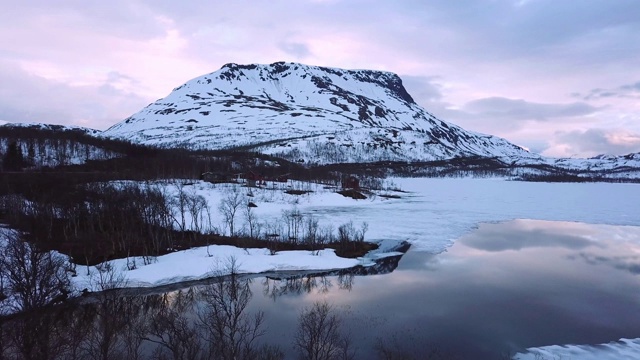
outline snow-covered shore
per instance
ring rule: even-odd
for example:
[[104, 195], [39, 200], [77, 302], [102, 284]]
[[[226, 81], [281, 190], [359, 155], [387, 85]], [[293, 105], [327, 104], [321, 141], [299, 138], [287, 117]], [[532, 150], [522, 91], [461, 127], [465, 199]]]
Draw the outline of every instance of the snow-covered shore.
[[[100, 290], [101, 280], [101, 273], [111, 268], [117, 278], [116, 283], [107, 285], [117, 287], [153, 287], [209, 278], [228, 274], [231, 263], [235, 264], [234, 271], [241, 274], [256, 274], [260, 273], [299, 270], [321, 271], [351, 268], [359, 265], [364, 266], [374, 265], [374, 258], [362, 258], [354, 259], [338, 257], [332, 249], [321, 250], [316, 255], [310, 251], [282, 251], [271, 256], [269, 249], [243, 249], [231, 246], [221, 245], [212, 245], [208, 247], [200, 247], [172, 253], [154, 258], [150, 264], [144, 265], [144, 259], [140, 257], [134, 258], [113, 260], [99, 266], [77, 266], [77, 276], [72, 279], [76, 289]], [[388, 257], [399, 253], [387, 253]], [[130, 266], [136, 269], [129, 270]]]

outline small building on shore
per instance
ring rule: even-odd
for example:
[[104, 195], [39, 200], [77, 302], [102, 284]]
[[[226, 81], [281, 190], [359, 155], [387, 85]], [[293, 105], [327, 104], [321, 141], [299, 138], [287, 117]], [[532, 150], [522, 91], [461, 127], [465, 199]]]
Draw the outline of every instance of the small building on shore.
[[206, 172], [201, 174], [200, 179], [211, 183], [225, 183], [234, 182], [235, 178], [233, 174], [222, 172]]
[[345, 189], [350, 189], [359, 190], [360, 188], [360, 182], [358, 178], [352, 175], [347, 175], [349, 176], [343, 176], [342, 181], [342, 188]]

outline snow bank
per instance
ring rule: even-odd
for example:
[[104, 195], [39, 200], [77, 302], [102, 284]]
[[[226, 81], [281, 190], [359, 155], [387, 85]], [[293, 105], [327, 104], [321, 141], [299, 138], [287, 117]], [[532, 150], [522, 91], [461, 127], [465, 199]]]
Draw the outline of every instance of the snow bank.
[[527, 349], [527, 353], [518, 353], [512, 359], [521, 360], [572, 359], [589, 360], [608, 360], [631, 359], [636, 359], [640, 358], [640, 338], [638, 339], [621, 339], [618, 341], [594, 346], [590, 345], [574, 345], [556, 346], [558, 345]]
[[[228, 275], [229, 271], [228, 267], [231, 261], [235, 262], [238, 273], [258, 273], [270, 271], [293, 270], [327, 270], [348, 268], [360, 265], [372, 265], [372, 261], [368, 259], [349, 259], [338, 257], [332, 249], [324, 250], [315, 255], [308, 251], [283, 251], [271, 256], [268, 249], [243, 249], [230, 246], [211, 246], [207, 247], [200, 247], [161, 256], [153, 259], [151, 264], [145, 265], [142, 257], [134, 258], [113, 260], [100, 266], [82, 267], [77, 268], [78, 276], [73, 278], [73, 282], [76, 288], [97, 291], [101, 290], [101, 272], [103, 278], [116, 278], [116, 284], [107, 284], [111, 287], [151, 287], [187, 281], [203, 279], [214, 276]], [[104, 276], [105, 268], [113, 268], [113, 273]], [[128, 269], [135, 266], [133, 270]]]

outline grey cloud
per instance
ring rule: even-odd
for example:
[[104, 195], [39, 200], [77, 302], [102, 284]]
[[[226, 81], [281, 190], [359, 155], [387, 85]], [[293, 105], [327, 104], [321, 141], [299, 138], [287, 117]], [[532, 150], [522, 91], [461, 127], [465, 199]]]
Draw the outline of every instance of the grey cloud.
[[599, 109], [585, 103], [578, 102], [567, 104], [537, 103], [527, 101], [520, 99], [513, 99], [498, 97], [492, 97], [472, 101], [464, 105], [463, 110], [469, 113], [485, 118], [494, 118], [514, 121], [517, 120], [527, 120], [546, 121], [553, 118], [564, 117], [571, 117], [588, 115], [595, 112]]
[[280, 44], [280, 49], [293, 56], [299, 59], [303, 59], [311, 55], [311, 53], [307, 45], [302, 43], [292, 42], [285, 42]]
[[441, 87], [436, 81], [438, 77], [415, 76], [409, 75], [400, 75], [404, 86], [418, 104], [424, 104], [430, 103], [435, 101], [439, 101], [444, 97], [441, 91]]
[[601, 98], [640, 98], [640, 81], [635, 83], [627, 84], [611, 89], [597, 88], [590, 90], [587, 94], [575, 93], [571, 96], [583, 98], [585, 100], [589, 100]]
[[[0, 115], [0, 119], [12, 122], [39, 122], [70, 125], [81, 125], [100, 129], [104, 129], [123, 119], [147, 105], [150, 101], [130, 93], [117, 89], [108, 82], [97, 86], [72, 86], [28, 74], [10, 63], [0, 61]], [[121, 74], [113, 79], [126, 79], [135, 80], [125, 75]]]
[[629, 0], [604, 2], [596, 0], [588, 0], [577, 3], [548, 0], [532, 1], [518, 7], [515, 1], [479, 1], [471, 0], [451, 1], [447, 0], [425, 1], [414, 0], [410, 2], [403, 2], [403, 12], [413, 14], [422, 21], [416, 25], [424, 36], [446, 36], [446, 44], [441, 44], [434, 40], [422, 42], [425, 56], [438, 56], [430, 53], [444, 54], [453, 61], [452, 55], [462, 55], [467, 58], [472, 58], [475, 62], [468, 62], [468, 66], [487, 61], [516, 59], [518, 64], [504, 64], [508, 66], [521, 65], [529, 60], [530, 66], [541, 67], [540, 59], [548, 59], [543, 62], [546, 72], [559, 66], [565, 71], [570, 63], [573, 72], [579, 67], [593, 69], [594, 65], [610, 62], [634, 62], [640, 46], [640, 9], [635, 1]]
[[571, 153], [581, 153], [602, 154], [623, 155], [640, 151], [640, 134], [627, 133], [617, 132], [612, 130], [596, 129], [591, 129], [584, 131], [561, 132], [556, 135], [556, 141], [569, 147]]
[[622, 90], [628, 90], [636, 92], [640, 92], [640, 81], [633, 84], [624, 85], [619, 88]]

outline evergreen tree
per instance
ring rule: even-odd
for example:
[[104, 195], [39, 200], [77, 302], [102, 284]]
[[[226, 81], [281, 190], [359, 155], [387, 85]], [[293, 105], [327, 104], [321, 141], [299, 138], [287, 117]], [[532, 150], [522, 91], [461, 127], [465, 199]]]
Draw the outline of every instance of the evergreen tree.
[[34, 141], [33, 139], [29, 139], [27, 147], [27, 161], [30, 165], [34, 165], [36, 162], [36, 157]]
[[19, 171], [26, 165], [22, 151], [20, 146], [15, 142], [17, 141], [13, 141], [8, 144], [6, 153], [3, 157], [2, 162], [4, 171]]

